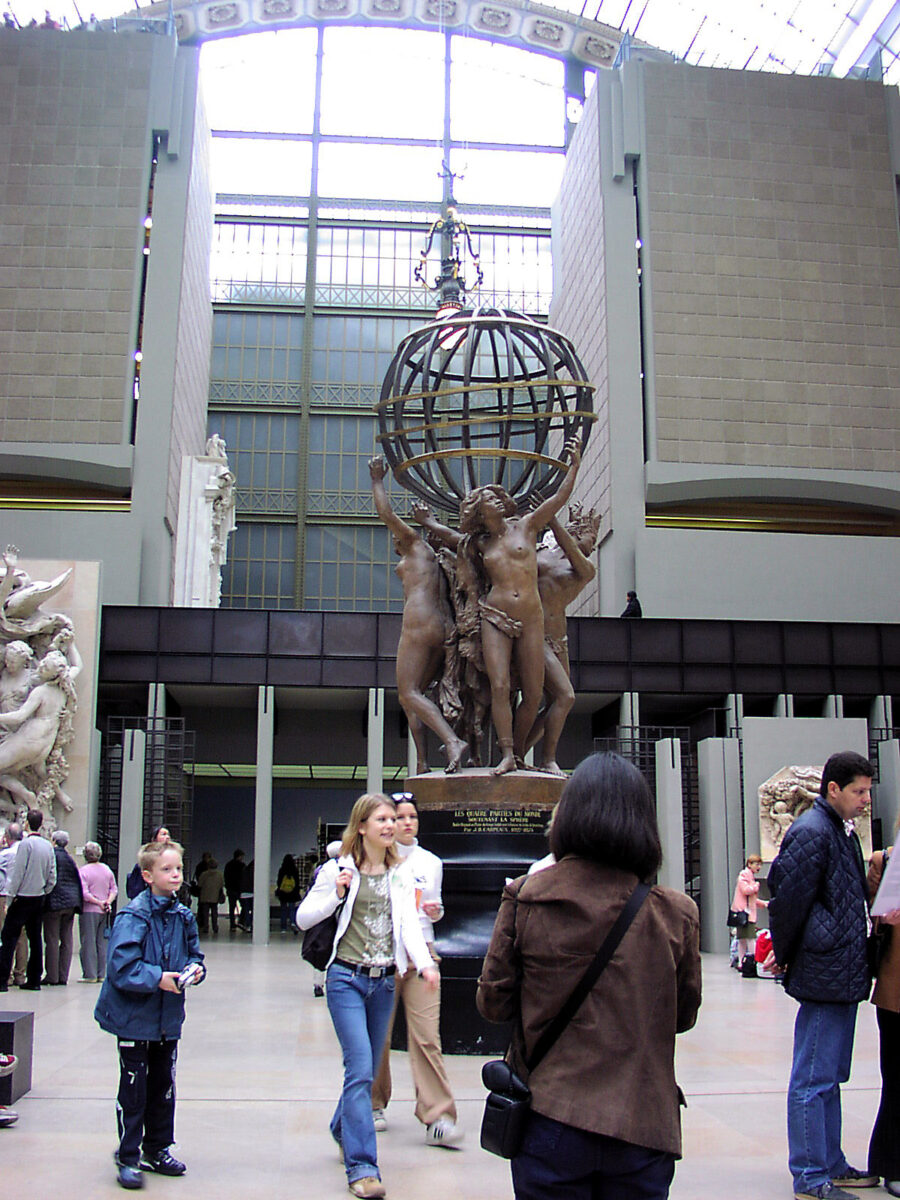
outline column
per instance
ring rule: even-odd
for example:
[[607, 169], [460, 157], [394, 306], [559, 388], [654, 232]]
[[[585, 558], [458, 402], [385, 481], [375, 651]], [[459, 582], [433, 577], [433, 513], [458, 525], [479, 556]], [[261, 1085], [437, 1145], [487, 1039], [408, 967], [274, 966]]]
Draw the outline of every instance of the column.
[[726, 919], [737, 875], [743, 864], [743, 831], [741, 817], [741, 798], [739, 744], [737, 739], [709, 738], [698, 743], [701, 886], [701, 949], [708, 952], [724, 953], [728, 951], [729, 941]]
[[639, 694], [636, 692], [627, 692], [622, 694], [620, 701], [619, 726], [636, 727], [639, 725]]
[[384, 688], [369, 688], [368, 693], [367, 747], [367, 779], [366, 788], [367, 792], [382, 792], [384, 785]]
[[147, 735], [143, 730], [125, 730], [123, 740], [122, 785], [120, 801], [119, 853], [118, 872], [119, 908], [127, 903], [126, 880], [135, 863], [138, 850], [142, 844], [143, 812], [146, 746]]
[[270, 686], [258, 687], [256, 780], [255, 785], [254, 862], [254, 893], [252, 941], [254, 945], [267, 945], [269, 941], [270, 875], [271, 861], [272, 791], [274, 748], [274, 719], [275, 711], [274, 688]]
[[886, 740], [878, 743], [878, 763], [879, 781], [876, 787], [875, 814], [881, 821], [882, 842], [885, 846], [893, 844], [895, 840], [894, 832], [900, 810], [898, 799], [900, 786], [900, 740]]
[[679, 739], [660, 739], [655, 745], [656, 767], [656, 798], [657, 816], [663, 853], [663, 862], [658, 875], [658, 883], [683, 892], [685, 886], [683, 800], [681, 766], [681, 745]]
[[743, 720], [743, 696], [739, 693], [732, 693], [727, 696], [726, 701], [726, 718], [729, 737], [733, 732], [739, 738]]
[[891, 695], [880, 695], [875, 697], [872, 703], [869, 719], [870, 726], [875, 729], [888, 730], [893, 730], [892, 699]]
[[161, 683], [153, 682], [148, 685], [148, 701], [147, 714], [150, 719], [164, 719], [166, 715], [166, 692], [165, 685]]

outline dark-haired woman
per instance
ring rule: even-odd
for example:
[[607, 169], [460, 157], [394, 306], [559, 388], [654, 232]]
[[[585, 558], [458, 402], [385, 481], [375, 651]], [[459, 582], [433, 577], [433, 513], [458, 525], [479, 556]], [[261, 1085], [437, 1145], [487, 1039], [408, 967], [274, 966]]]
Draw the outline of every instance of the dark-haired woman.
[[350, 1192], [355, 1196], [377, 1198], [386, 1195], [377, 1164], [377, 1144], [372, 1111], [372, 1082], [382, 1054], [394, 1002], [396, 972], [405, 973], [410, 959], [430, 990], [437, 990], [440, 978], [423, 936], [416, 907], [414, 877], [409, 869], [401, 865], [394, 847], [395, 803], [385, 795], [373, 792], [357, 799], [343, 836], [340, 856], [323, 864], [314, 884], [298, 908], [296, 922], [305, 930], [332, 915], [343, 900], [326, 975], [327, 1004], [342, 1051], [344, 1070], [343, 1090], [330, 1123], [331, 1134], [341, 1149]]
[[[126, 878], [126, 893], [129, 899], [133, 899], [150, 886], [144, 879], [139, 863], [136, 863], [132, 870]], [[172, 840], [169, 830], [166, 826], [158, 826], [153, 831], [148, 842], [168, 842]]]
[[[674, 1072], [675, 1035], [694, 1026], [700, 1002], [699, 916], [694, 902], [680, 892], [654, 886], [596, 985], [528, 1080], [533, 1099], [522, 1150], [511, 1162], [516, 1200], [665, 1200], [681, 1152], [680, 1095]], [[556, 864], [506, 886], [478, 987], [477, 1007], [488, 1020], [516, 1022], [509, 1056], [512, 1068], [525, 1079], [525, 1063], [539, 1036], [566, 1003], [639, 881], [652, 881], [662, 858], [652, 794], [641, 772], [617, 754], [594, 754], [579, 765], [564, 789], [549, 837]]]

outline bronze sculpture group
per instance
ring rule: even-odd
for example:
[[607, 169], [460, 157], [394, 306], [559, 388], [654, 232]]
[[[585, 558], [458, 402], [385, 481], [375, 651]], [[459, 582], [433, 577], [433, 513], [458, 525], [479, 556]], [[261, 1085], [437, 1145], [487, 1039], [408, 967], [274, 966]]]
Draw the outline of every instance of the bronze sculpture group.
[[431, 729], [443, 743], [449, 775], [465, 765], [480, 766], [483, 735], [490, 718], [500, 747], [500, 762], [492, 770], [498, 776], [524, 767], [526, 753], [541, 740], [540, 770], [556, 775], [564, 774], [556, 761], [558, 740], [573, 701], [566, 644], [565, 609], [596, 573], [588, 557], [596, 543], [599, 519], [572, 505], [568, 528], [556, 516], [571, 497], [580, 463], [579, 445], [574, 438], [565, 445], [568, 469], [556, 494], [520, 515], [515, 502], [500, 484], [472, 488], [460, 505], [458, 530], [439, 522], [425, 503], [415, 502], [412, 513], [425, 536], [393, 512], [384, 487], [386, 462], [379, 456], [369, 462], [376, 511], [392, 535], [404, 592], [403, 620], [397, 655], [397, 690], [416, 748], [418, 773], [428, 771], [426, 729]]

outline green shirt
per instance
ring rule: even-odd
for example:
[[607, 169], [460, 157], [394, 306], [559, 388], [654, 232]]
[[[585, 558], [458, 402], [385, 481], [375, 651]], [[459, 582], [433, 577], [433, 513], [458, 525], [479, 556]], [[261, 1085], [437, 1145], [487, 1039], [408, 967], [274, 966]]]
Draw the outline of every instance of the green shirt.
[[390, 875], [386, 872], [380, 875], [370, 875], [360, 874], [360, 881], [349, 923], [337, 947], [336, 957], [351, 963], [369, 966], [388, 966], [394, 961], [393, 946], [393, 926], [390, 895]]

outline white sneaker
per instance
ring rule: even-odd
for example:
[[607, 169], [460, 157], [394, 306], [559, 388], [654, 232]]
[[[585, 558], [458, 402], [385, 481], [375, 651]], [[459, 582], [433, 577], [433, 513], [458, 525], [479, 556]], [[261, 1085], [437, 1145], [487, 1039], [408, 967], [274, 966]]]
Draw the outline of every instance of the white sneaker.
[[464, 1138], [464, 1132], [456, 1122], [452, 1121], [449, 1117], [442, 1116], [426, 1128], [426, 1145], [448, 1148], [457, 1148]]
[[375, 1108], [373, 1111], [373, 1117], [374, 1127], [376, 1132], [385, 1132], [387, 1129], [386, 1111], [382, 1108]]

